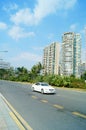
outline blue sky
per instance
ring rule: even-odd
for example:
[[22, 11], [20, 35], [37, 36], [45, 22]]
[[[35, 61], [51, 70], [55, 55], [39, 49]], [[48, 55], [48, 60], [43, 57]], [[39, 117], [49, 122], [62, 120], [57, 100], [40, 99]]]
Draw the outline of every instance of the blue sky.
[[[10, 62], [11, 66], [18, 67], [24, 66], [28, 69], [29, 69], [35, 64], [42, 61], [43, 52], [43, 48], [50, 44], [54, 41], [56, 41], [60, 43], [62, 42], [62, 34], [66, 32], [72, 31], [76, 33], [80, 33], [82, 37], [82, 59], [83, 61], [85, 57], [84, 53], [85, 49], [85, 35], [84, 31], [86, 24], [86, 1], [84, 0], [34, 0], [2, 0], [4, 1], [0, 1], [0, 58], [8, 62]], [[9, 52], [4, 52], [6, 50]]]

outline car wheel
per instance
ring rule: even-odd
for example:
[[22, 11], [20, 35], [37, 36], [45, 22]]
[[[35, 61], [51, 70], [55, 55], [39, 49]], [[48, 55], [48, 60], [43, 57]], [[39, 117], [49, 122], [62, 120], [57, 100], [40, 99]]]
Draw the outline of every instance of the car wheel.
[[41, 93], [44, 94], [44, 90], [42, 89], [41, 88]]

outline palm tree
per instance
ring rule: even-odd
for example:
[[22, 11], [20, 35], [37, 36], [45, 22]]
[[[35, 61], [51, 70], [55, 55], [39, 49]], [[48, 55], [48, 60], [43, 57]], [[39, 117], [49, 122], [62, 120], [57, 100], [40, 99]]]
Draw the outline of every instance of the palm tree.
[[39, 75], [40, 75], [41, 71], [43, 68], [41, 63], [39, 62], [38, 64], [34, 65], [31, 69], [31, 74], [33, 78], [34, 76], [34, 78]]

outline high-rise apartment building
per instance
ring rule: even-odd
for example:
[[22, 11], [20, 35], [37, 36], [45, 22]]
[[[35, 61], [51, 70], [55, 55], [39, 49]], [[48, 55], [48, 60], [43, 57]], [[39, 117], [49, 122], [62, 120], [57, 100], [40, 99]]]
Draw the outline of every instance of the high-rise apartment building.
[[86, 63], [81, 63], [80, 71], [81, 75], [85, 73], [86, 69]]
[[80, 34], [78, 34], [71, 32], [66, 32], [68, 33], [64, 33], [62, 37], [62, 47], [61, 51], [62, 49], [61, 61], [61, 65], [62, 71], [61, 71], [63, 75], [72, 75], [72, 74], [76, 76], [76, 77], [80, 76], [80, 75], [79, 71], [80, 72], [79, 68], [80, 70], [81, 60], [81, 38]]
[[55, 42], [52, 43], [52, 44], [44, 48], [43, 61], [44, 70], [43, 68], [43, 74], [58, 74], [59, 60], [59, 53], [60, 47], [59, 43]]

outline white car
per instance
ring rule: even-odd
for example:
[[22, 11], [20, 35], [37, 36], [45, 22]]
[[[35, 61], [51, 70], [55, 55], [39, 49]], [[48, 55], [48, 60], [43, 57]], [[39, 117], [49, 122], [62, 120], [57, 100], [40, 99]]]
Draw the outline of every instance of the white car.
[[46, 93], [55, 93], [55, 88], [51, 87], [48, 83], [42, 82], [38, 82], [34, 84], [31, 86], [32, 91], [37, 91], [43, 93], [41, 94]]

